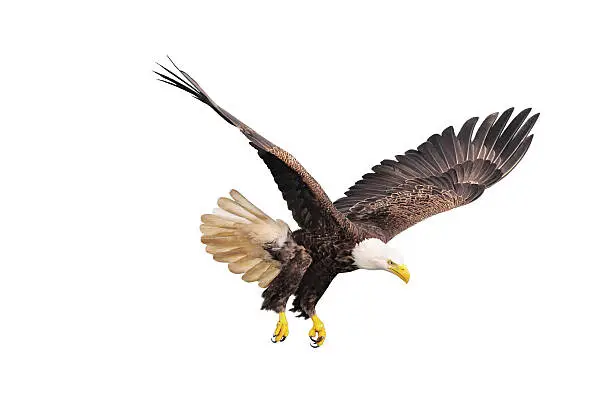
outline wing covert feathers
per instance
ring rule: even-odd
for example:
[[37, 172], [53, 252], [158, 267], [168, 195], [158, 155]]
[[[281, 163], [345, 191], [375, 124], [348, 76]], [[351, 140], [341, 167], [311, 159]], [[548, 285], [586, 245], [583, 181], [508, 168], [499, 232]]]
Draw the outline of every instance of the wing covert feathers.
[[387, 240], [424, 218], [476, 200], [484, 191], [507, 175], [522, 160], [534, 136], [529, 134], [540, 114], [530, 115], [531, 109], [522, 110], [510, 121], [514, 109], [510, 108], [501, 114], [493, 113], [484, 119], [474, 134], [478, 118], [474, 117], [466, 121], [457, 135], [452, 127], [432, 136], [415, 150], [410, 150], [392, 160], [384, 160], [348, 190], [343, 197], [333, 204], [352, 221]]
[[243, 274], [242, 279], [248, 282], [259, 282], [260, 287], [267, 287], [280, 272], [281, 264], [271, 256], [266, 249], [282, 247], [287, 239], [290, 232], [288, 225], [280, 220], [274, 220], [254, 205], [236, 190], [231, 190], [230, 194], [231, 198], [221, 197], [218, 201], [218, 208], [214, 209], [214, 214], [205, 214], [201, 216], [202, 223], [200, 227], [202, 234], [201, 240], [206, 246], [206, 251], [213, 255], [213, 259], [219, 262], [228, 263], [228, 268], [232, 273]]

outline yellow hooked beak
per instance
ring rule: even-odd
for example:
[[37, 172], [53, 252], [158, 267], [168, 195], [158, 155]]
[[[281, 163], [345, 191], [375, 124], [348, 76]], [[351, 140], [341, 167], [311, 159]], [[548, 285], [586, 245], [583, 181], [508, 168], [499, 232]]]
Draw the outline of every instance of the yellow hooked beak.
[[389, 266], [389, 270], [404, 281], [406, 283], [408, 283], [410, 278], [410, 274], [406, 266], [402, 264], [391, 263]]

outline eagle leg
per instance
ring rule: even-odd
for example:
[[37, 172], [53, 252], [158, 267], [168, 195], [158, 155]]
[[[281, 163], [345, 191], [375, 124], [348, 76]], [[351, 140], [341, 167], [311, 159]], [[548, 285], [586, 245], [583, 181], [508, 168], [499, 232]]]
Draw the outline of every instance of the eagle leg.
[[323, 345], [326, 337], [326, 333], [325, 328], [323, 323], [315, 313], [311, 318], [313, 322], [313, 326], [309, 332], [309, 336], [312, 342], [311, 345], [312, 348], [318, 348]]
[[289, 333], [288, 324], [286, 317], [285, 312], [279, 312], [279, 320], [277, 323], [275, 331], [272, 340], [273, 343], [282, 342], [285, 340]]
[[279, 319], [272, 340], [273, 343], [281, 342], [285, 340], [289, 333], [287, 320], [285, 313], [286, 304], [289, 298], [297, 289], [304, 273], [311, 263], [312, 259], [303, 247], [296, 244], [289, 235], [289, 239], [280, 250], [274, 250], [270, 251], [273, 258], [282, 264], [280, 272], [269, 285], [262, 295], [264, 299], [262, 306], [262, 310], [272, 310], [279, 314]]

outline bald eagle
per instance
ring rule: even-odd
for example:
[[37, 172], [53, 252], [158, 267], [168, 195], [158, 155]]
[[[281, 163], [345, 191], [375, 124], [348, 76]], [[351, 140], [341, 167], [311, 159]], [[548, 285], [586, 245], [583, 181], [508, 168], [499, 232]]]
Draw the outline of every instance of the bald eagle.
[[312, 347], [319, 348], [326, 340], [326, 330], [315, 309], [318, 302], [337, 274], [363, 269], [390, 271], [408, 284], [410, 275], [398, 251], [387, 244], [397, 234], [426, 218], [472, 202], [480, 197], [485, 189], [498, 182], [514, 168], [524, 156], [533, 138], [530, 132], [538, 117], [527, 108], [511, 119], [513, 108], [487, 116], [473, 134], [478, 118], [474, 117], [466, 121], [457, 134], [452, 127], [432, 136], [417, 148], [383, 161], [347, 190], [344, 196], [333, 203], [320, 185], [293, 156], [256, 132], [214, 102], [194, 79], [171, 61], [178, 74], [162, 66], [158, 79], [185, 91], [211, 108], [226, 121], [241, 131], [269, 169], [299, 228], [293, 232], [283, 220], [274, 220], [235, 190], [230, 191], [230, 198], [221, 197], [213, 213], [202, 215], [201, 240], [215, 260], [227, 263], [230, 271], [242, 275], [243, 280], [257, 283], [264, 289], [262, 309], [278, 312], [278, 320], [272, 339], [273, 343], [285, 341], [289, 331], [285, 311], [288, 300], [294, 295], [292, 311], [305, 318], [311, 318], [313, 325], [309, 332]]

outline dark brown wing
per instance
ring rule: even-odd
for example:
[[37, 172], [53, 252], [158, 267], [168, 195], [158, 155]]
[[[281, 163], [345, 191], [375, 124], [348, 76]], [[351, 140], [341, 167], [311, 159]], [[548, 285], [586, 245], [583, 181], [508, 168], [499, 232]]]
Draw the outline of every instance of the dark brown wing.
[[184, 79], [180, 77], [161, 65], [159, 65], [167, 74], [156, 72], [162, 82], [170, 84], [191, 94], [196, 98], [209, 106], [229, 123], [237, 127], [248, 139], [270, 170], [294, 218], [300, 227], [309, 230], [322, 230], [341, 229], [352, 234], [356, 229], [347, 218], [334, 205], [318, 183], [292, 155], [267, 140], [214, 102], [199, 85], [196, 81], [185, 72], [181, 70], [171, 61], [175, 68], [183, 75]]
[[387, 241], [407, 228], [428, 217], [474, 201], [481, 195], [486, 188], [496, 183], [513, 169], [523, 157], [530, 145], [533, 136], [529, 134], [539, 115], [535, 114], [529, 118], [530, 109], [523, 110], [506, 126], [514, 109], [510, 109], [499, 115], [495, 113], [488, 116], [472, 136], [478, 117], [466, 121], [457, 136], [451, 127], [431, 137], [416, 150], [409, 150], [405, 154], [396, 156], [396, 160], [384, 160], [347, 191], [344, 196], [333, 204], [353, 222], [375, 236]]

